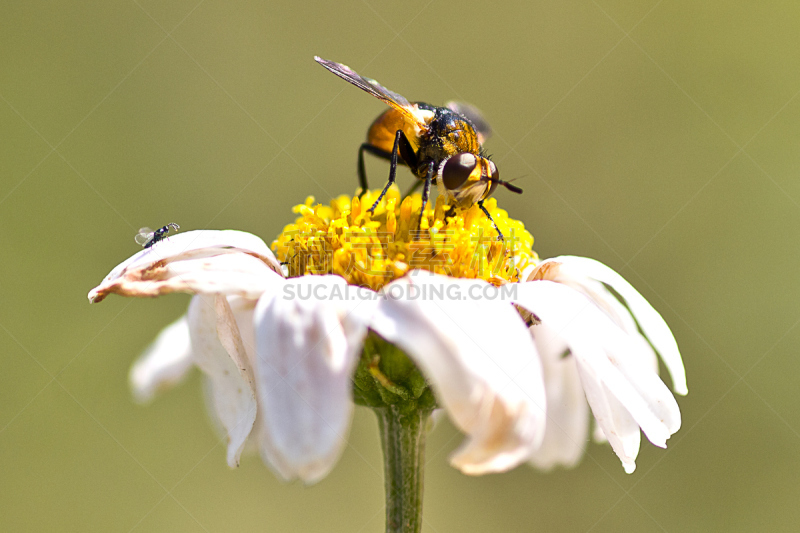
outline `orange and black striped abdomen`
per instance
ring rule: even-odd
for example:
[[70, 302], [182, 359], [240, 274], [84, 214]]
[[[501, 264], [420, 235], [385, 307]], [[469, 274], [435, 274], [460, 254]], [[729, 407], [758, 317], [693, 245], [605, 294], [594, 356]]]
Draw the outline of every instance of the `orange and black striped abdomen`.
[[367, 134], [367, 142], [371, 145], [382, 150], [387, 153], [391, 153], [393, 148], [395, 138], [397, 130], [403, 130], [410, 143], [416, 152], [419, 145], [420, 128], [406, 120], [404, 115], [395, 109], [390, 108], [377, 117], [373, 122], [370, 127]]

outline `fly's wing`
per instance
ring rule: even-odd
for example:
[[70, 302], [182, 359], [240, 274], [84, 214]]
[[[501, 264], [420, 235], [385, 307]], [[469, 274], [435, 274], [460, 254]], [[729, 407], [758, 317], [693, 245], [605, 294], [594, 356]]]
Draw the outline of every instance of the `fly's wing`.
[[426, 115], [420, 111], [416, 105], [410, 103], [405, 97], [386, 88], [373, 79], [362, 77], [348, 66], [315, 56], [316, 61], [328, 70], [336, 75], [368, 93], [381, 100], [388, 105], [400, 112], [407, 121], [421, 128], [427, 127]]
[[153, 230], [147, 227], [145, 227], [140, 229], [135, 238], [136, 243], [143, 246], [152, 238], [153, 234]]
[[479, 110], [474, 106], [464, 102], [451, 101], [444, 104], [447, 108], [467, 118], [475, 127], [480, 145], [491, 135], [492, 131], [488, 123]]

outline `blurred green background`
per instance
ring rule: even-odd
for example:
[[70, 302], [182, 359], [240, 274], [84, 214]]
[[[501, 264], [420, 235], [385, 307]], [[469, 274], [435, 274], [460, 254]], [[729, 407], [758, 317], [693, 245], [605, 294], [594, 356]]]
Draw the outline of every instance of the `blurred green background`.
[[[578, 469], [544, 474], [525, 467], [501, 475], [467, 478], [445, 460], [462, 438], [445, 422], [429, 437], [424, 531], [593, 531], [800, 531], [800, 398], [797, 375], [800, 370], [800, 246], [800, 4], [776, 1], [602, 0], [583, 2], [325, 2], [179, 1], [3, 2], [0, 10], [0, 531], [383, 531], [382, 467], [374, 416], [358, 408], [347, 450], [331, 475], [314, 487], [280, 483], [256, 457], [245, 458], [238, 470], [227, 469], [222, 443], [206, 419], [198, 374], [146, 407], [134, 404], [126, 386], [129, 365], [162, 327], [184, 312], [189, 297], [179, 294], [154, 301], [112, 298], [90, 307], [85, 295], [113, 266], [139, 249], [132, 239], [138, 227], [178, 222], [182, 229], [237, 228], [271, 239], [293, 218], [290, 208], [311, 193], [320, 201], [356, 190], [356, 149], [383, 104], [323, 70], [311, 59], [314, 54], [345, 63], [413, 100], [441, 104], [453, 98], [481, 107], [496, 132], [486, 146], [506, 178], [520, 178], [521, 197], [498, 190], [498, 203], [532, 230], [540, 256], [571, 254], [595, 257], [621, 272], [659, 309], [679, 339], [691, 393], [680, 401], [684, 423], [665, 451], [644, 442], [635, 474], [626, 476], [609, 446], [591, 445]], [[387, 163], [370, 158], [368, 172], [376, 186], [385, 178]], [[405, 169], [399, 177], [403, 189], [414, 180]]]

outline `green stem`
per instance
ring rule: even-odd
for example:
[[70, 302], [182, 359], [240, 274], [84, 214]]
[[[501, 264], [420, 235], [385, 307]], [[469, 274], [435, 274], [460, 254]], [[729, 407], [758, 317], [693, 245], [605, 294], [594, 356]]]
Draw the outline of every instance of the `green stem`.
[[423, 477], [424, 471], [424, 451], [427, 423], [431, 410], [416, 408], [404, 410], [399, 405], [390, 405], [383, 408], [374, 409], [379, 419], [384, 465], [386, 508], [386, 533], [419, 533], [422, 525]]

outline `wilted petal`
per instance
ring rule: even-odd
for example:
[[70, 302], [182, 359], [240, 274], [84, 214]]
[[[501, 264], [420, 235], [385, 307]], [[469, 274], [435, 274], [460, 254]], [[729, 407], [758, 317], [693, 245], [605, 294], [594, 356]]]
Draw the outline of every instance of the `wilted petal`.
[[257, 298], [266, 290], [273, 290], [282, 277], [280, 265], [261, 239], [248, 233], [229, 230], [223, 231], [208, 231], [183, 232], [140, 252], [119, 265], [95, 288], [89, 294], [90, 303], [99, 302], [109, 294], [116, 293], [125, 296], [150, 297], [173, 292], [233, 294]]
[[280, 264], [274, 257], [273, 253], [262, 239], [250, 233], [233, 230], [197, 230], [184, 232], [171, 236], [151, 247], [140, 251], [113, 269], [103, 281], [108, 281], [124, 275], [126, 270], [138, 268], [146, 264], [162, 261], [180, 260], [195, 257], [218, 255], [222, 253], [248, 253], [261, 258], [272, 266], [276, 271], [280, 270]]
[[182, 380], [193, 364], [187, 318], [183, 316], [162, 330], [158, 336], [138, 359], [134, 364], [129, 374], [129, 381], [136, 400], [140, 402], [150, 401], [160, 390], [176, 384]]
[[248, 366], [246, 353], [233, 315], [224, 296], [198, 295], [193, 298], [189, 306], [188, 317], [191, 338], [193, 358], [198, 367], [208, 376], [216, 415], [228, 434], [227, 460], [230, 467], [234, 467], [238, 465], [240, 455], [255, 420], [257, 408], [252, 371]]
[[544, 323], [530, 328], [542, 361], [547, 402], [547, 418], [544, 436], [541, 446], [531, 456], [530, 463], [538, 468], [548, 470], [559, 465], [568, 467], [576, 465], [583, 454], [588, 436], [589, 418], [589, 407], [586, 400], [575, 360], [569, 353], [567, 344]]
[[[604, 389], [614, 396], [627, 410], [651, 442], [665, 448], [667, 438], [680, 427], [680, 412], [673, 396], [648, 364], [636, 351], [637, 345], [604, 313], [582, 294], [561, 284], [548, 281], [536, 281], [520, 284], [517, 293], [517, 303], [536, 315], [566, 341], [577, 361], [588, 400], [601, 426], [605, 430], [603, 413], [607, 410], [601, 400]], [[587, 376], [606, 388], [595, 390], [590, 394]], [[624, 461], [630, 456], [626, 446], [621, 457]], [[612, 436], [606, 434], [617, 452]]]
[[312, 484], [324, 477], [332, 468], [344, 447], [352, 415], [352, 376], [367, 330], [365, 321], [371, 302], [344, 301], [334, 295], [344, 296], [348, 284], [339, 276], [307, 276], [287, 281], [287, 290], [280, 295], [266, 294], [258, 303], [254, 316], [257, 360], [258, 389], [264, 433], [260, 437], [263, 458], [286, 480], [297, 478]]
[[644, 333], [658, 352], [671, 376], [675, 392], [684, 395], [688, 393], [685, 371], [676, 341], [669, 328], [661, 316], [634, 287], [615, 271], [598, 261], [588, 258], [572, 256], [562, 256], [546, 260], [542, 265], [549, 262], [562, 263], [566, 269], [566, 274], [575, 277], [588, 277], [610, 286], [622, 297]]
[[469, 475], [509, 470], [526, 459], [541, 441], [545, 419], [545, 400], [540, 361], [527, 328], [509, 302], [498, 299], [472, 300], [471, 296], [479, 294], [490, 285], [478, 280], [455, 279], [437, 275], [420, 274], [393, 282], [384, 289], [389, 298], [380, 302], [371, 325], [376, 332], [408, 353], [432, 383], [436, 396], [458, 428], [469, 436], [451, 459], [452, 464]]
[[137, 270], [128, 271], [125, 277], [117, 279], [97, 289], [96, 301], [100, 301], [109, 293], [135, 297], [152, 297], [177, 292], [196, 294], [219, 294], [236, 295], [256, 299], [266, 291], [276, 291], [284, 279], [265, 265], [262, 261], [247, 254], [226, 254], [210, 257], [205, 257], [147, 266]]

